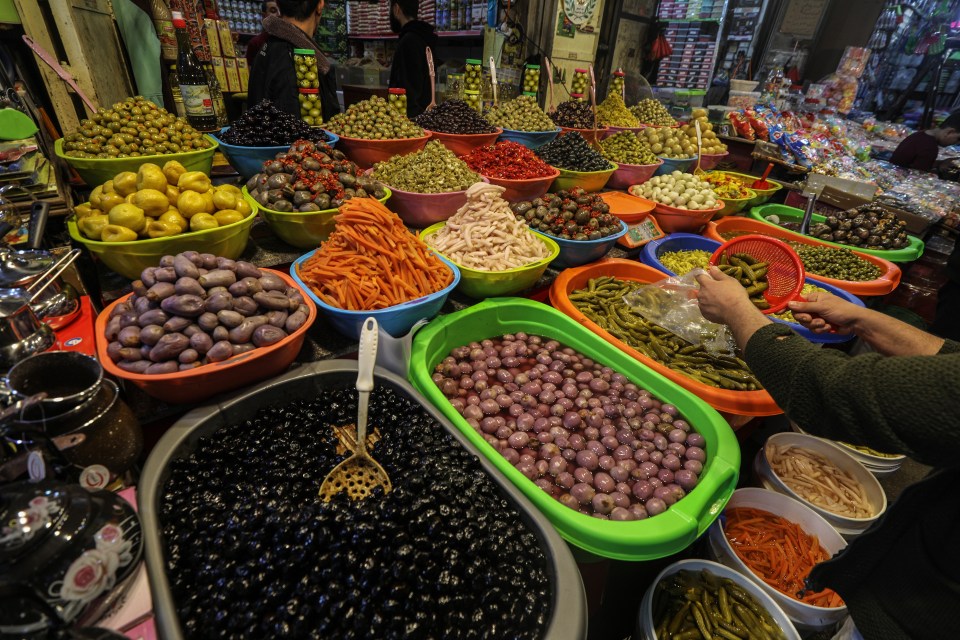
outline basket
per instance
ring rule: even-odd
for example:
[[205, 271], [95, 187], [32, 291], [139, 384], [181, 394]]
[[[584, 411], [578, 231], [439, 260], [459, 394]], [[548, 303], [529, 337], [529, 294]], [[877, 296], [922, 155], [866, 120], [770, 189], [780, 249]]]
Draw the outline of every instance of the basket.
[[795, 251], [783, 242], [765, 236], [749, 235], [736, 238], [726, 242], [713, 253], [710, 262], [714, 265], [718, 264], [724, 254], [731, 256], [738, 253], [745, 253], [760, 261], [768, 263], [767, 282], [769, 287], [763, 292], [763, 296], [770, 306], [766, 309], [761, 309], [764, 314], [776, 313], [784, 309], [791, 300], [797, 299], [802, 288], [805, 274], [803, 265]]

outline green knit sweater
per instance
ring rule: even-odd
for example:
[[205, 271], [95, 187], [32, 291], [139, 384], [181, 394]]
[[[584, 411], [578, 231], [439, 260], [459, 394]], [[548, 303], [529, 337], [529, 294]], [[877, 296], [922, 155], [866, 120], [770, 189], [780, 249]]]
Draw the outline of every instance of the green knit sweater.
[[937, 356], [893, 357], [869, 354], [852, 357], [838, 351], [817, 347], [778, 323], [757, 330], [746, 347], [745, 360], [786, 414], [808, 432], [833, 439], [839, 439], [885, 451], [902, 453], [939, 469], [906, 490], [877, 523], [831, 560], [815, 568], [807, 581], [811, 589], [833, 588], [844, 598], [861, 634], [868, 640], [944, 639], [960, 636], [960, 495], [960, 344], [948, 340]]

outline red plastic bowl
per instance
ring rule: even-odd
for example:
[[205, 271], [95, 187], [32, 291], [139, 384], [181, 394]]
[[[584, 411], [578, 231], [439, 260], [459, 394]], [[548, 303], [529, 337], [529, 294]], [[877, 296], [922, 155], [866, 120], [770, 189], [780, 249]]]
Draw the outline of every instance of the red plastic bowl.
[[660, 228], [666, 233], [681, 232], [697, 233], [725, 206], [721, 201], [716, 208], [705, 210], [694, 210], [682, 209], [658, 203], [656, 204], [653, 214]]
[[506, 179], [489, 176], [482, 176], [491, 184], [504, 187], [505, 190], [501, 197], [511, 203], [531, 200], [543, 196], [549, 189], [555, 179], [560, 175], [560, 171], [554, 167], [550, 167], [553, 172], [550, 176], [528, 179]]
[[620, 163], [618, 168], [612, 175], [606, 186], [612, 189], [625, 189], [633, 185], [642, 184], [650, 179], [663, 163], [663, 159], [658, 159], [658, 163], [644, 165], [626, 164]]
[[96, 319], [95, 330], [98, 359], [106, 372], [118, 378], [129, 381], [149, 395], [171, 404], [196, 403], [215, 395], [257, 382], [285, 371], [300, 352], [307, 330], [313, 323], [317, 315], [317, 309], [309, 294], [303, 291], [288, 274], [270, 269], [261, 269], [283, 279], [288, 285], [300, 289], [305, 304], [308, 308], [308, 318], [302, 327], [274, 345], [259, 348], [221, 362], [209, 364], [187, 371], [168, 374], [147, 375], [131, 373], [117, 367], [107, 353], [106, 326], [112, 310], [120, 303], [129, 299], [133, 294], [117, 300], [105, 308]]
[[701, 154], [700, 159], [700, 169], [707, 171], [714, 169], [723, 159], [729, 155], [729, 152], [725, 152], [718, 154]]
[[568, 133], [577, 132], [589, 143], [596, 143], [608, 136], [608, 128], [600, 124], [597, 129], [586, 129], [565, 127], [561, 126], [560, 136], [564, 135]]
[[[392, 194], [388, 207], [398, 215], [408, 225], [415, 228], [422, 229], [438, 222], [445, 221], [467, 202], [466, 191], [447, 192], [435, 194], [426, 194], [399, 190], [391, 187]], [[483, 177], [484, 182], [489, 181]]]
[[345, 153], [348, 158], [354, 162], [363, 170], [372, 167], [376, 162], [385, 161], [396, 155], [405, 155], [423, 149], [431, 137], [430, 132], [426, 132], [426, 136], [415, 138], [372, 140], [340, 136], [337, 148]]
[[433, 131], [429, 131], [432, 137], [438, 140], [448, 149], [459, 157], [468, 154], [479, 147], [493, 144], [502, 132], [502, 128], [497, 128], [494, 133], [469, 134], [456, 134]]

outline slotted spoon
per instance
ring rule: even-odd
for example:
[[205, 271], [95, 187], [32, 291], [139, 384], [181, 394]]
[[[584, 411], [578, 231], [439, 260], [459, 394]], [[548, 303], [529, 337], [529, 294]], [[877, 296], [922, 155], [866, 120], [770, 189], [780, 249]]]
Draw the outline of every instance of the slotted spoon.
[[346, 492], [353, 502], [368, 498], [376, 487], [382, 487], [384, 495], [392, 490], [392, 484], [385, 469], [367, 453], [367, 429], [369, 396], [374, 386], [373, 372], [378, 342], [378, 322], [373, 318], [367, 318], [364, 322], [359, 342], [358, 371], [356, 386], [358, 393], [357, 445], [354, 453], [331, 470], [324, 479], [319, 491], [319, 496], [325, 502], [329, 502], [337, 493]]
[[694, 119], [694, 122], [697, 140], [697, 162], [696, 167], [693, 173], [698, 176], [702, 175], [705, 173], [701, 168], [702, 144], [702, 137], [699, 119]]
[[426, 109], [428, 111], [436, 107], [435, 96], [436, 83], [435, 80], [435, 66], [431, 48], [427, 46], [425, 52], [427, 62], [430, 79], [431, 96], [431, 100]]

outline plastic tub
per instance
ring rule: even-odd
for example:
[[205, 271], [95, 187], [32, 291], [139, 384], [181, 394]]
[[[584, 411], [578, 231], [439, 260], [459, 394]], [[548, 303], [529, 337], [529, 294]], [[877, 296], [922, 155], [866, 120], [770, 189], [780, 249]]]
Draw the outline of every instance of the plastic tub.
[[[549, 254], [546, 258], [524, 266], [502, 271], [482, 271], [456, 265], [460, 272], [460, 291], [473, 298], [479, 299], [513, 294], [530, 288], [540, 279], [547, 267], [559, 254], [560, 248], [554, 240], [538, 232], [534, 232], [548, 248]], [[445, 226], [446, 222], [439, 222], [420, 232], [420, 236], [427, 244], [430, 236]]]
[[428, 130], [432, 137], [438, 140], [449, 150], [458, 156], [467, 155], [477, 148], [484, 146], [493, 144], [504, 130], [497, 128], [495, 132], [491, 133], [471, 134], [454, 134]]
[[747, 205], [751, 207], [763, 204], [770, 200], [777, 192], [783, 188], [782, 184], [768, 178], [767, 181], [771, 186], [766, 189], [758, 189], [751, 186], [760, 177], [735, 172], [725, 171], [725, 174], [738, 180], [756, 193], [756, 198]]
[[[813, 278], [861, 297], [882, 296], [891, 292], [900, 284], [901, 270], [893, 263], [878, 257], [862, 253], [857, 250], [852, 250], [854, 254], [878, 267], [881, 272], [880, 278], [870, 281], [847, 281], [810, 274]], [[827, 246], [822, 241], [785, 230], [775, 225], [748, 218], [734, 216], [721, 219], [708, 225], [702, 235], [721, 242], [727, 241], [721, 234], [731, 232], [742, 233], [756, 233], [770, 236], [788, 242], [797, 242], [812, 246]]]
[[532, 132], [503, 129], [498, 139], [512, 141], [523, 145], [532, 150], [534, 150], [546, 144], [556, 138], [560, 131], [558, 127], [557, 129], [549, 131]]
[[[159, 518], [160, 505], [171, 466], [176, 460], [189, 456], [201, 437], [209, 436], [225, 425], [243, 422], [262, 408], [294, 398], [313, 397], [318, 389], [338, 385], [354, 386], [357, 375], [357, 361], [331, 360], [307, 364], [228, 398], [194, 409], [168, 429], [152, 451], [143, 469], [139, 485], [138, 502], [140, 516], [144, 524], [145, 555], [159, 636], [170, 640], [181, 640], [183, 636], [166, 568], [162, 528]], [[378, 367], [374, 372], [376, 386], [393, 388], [424, 408], [427, 413], [464, 448], [478, 458], [484, 471], [498, 486], [509, 508], [517, 511], [536, 536], [545, 553], [552, 586], [552, 615], [545, 625], [544, 636], [561, 640], [578, 640], [586, 636], [587, 622], [586, 600], [581, 579], [570, 550], [545, 519], [522, 494], [503, 478], [489, 461], [436, 409], [425, 402], [405, 380]]]
[[[800, 632], [826, 629], [843, 620], [847, 615], [847, 607], [825, 608], [802, 603], [780, 592], [768, 585], [741, 561], [728, 542], [722, 528], [724, 519], [720, 518], [710, 529], [708, 537], [710, 554], [715, 559], [749, 578], [768, 594], [787, 615]], [[804, 504], [790, 497], [766, 489], [745, 488], [736, 490], [725, 508], [746, 507], [761, 509], [782, 517], [800, 526], [808, 535], [816, 535], [822, 547], [832, 556], [846, 547], [846, 542], [829, 523]]]
[[676, 170], [683, 172], [686, 172], [693, 164], [696, 160], [696, 157], [686, 158], [670, 158], [659, 156], [663, 163], [656, 171], [654, 175], [663, 175], [671, 173]]
[[445, 221], [467, 202], [466, 190], [433, 194], [426, 194], [414, 192], [404, 191], [391, 187], [392, 196], [390, 208], [409, 226], [416, 228], [423, 228], [441, 221]]
[[829, 523], [843, 536], [848, 540], [859, 535], [876, 522], [887, 509], [887, 501], [885, 492], [875, 477], [844, 448], [825, 439], [810, 435], [790, 432], [772, 434], [766, 443], [781, 446], [795, 446], [809, 450], [825, 458], [839, 469], [849, 474], [864, 487], [867, 499], [875, 511], [873, 515], [865, 518], [856, 518], [844, 516], [834, 513], [807, 500], [790, 488], [772, 468], [766, 455], [765, 447], [761, 447], [754, 460], [754, 473], [765, 488], [788, 496], [803, 503]]
[[539, 232], [556, 242], [559, 247], [559, 254], [552, 264], [554, 268], [559, 269], [581, 265], [595, 261], [605, 256], [616, 243], [628, 230], [627, 224], [621, 220], [620, 222], [621, 230], [613, 235], [595, 240], [568, 240], [543, 232]]
[[[925, 245], [922, 240], [912, 235], [908, 235], [908, 246], [897, 249], [877, 249], [844, 244], [825, 240], [817, 239], [821, 243], [830, 246], [850, 249], [864, 254], [871, 255], [885, 259], [891, 262], [911, 262], [920, 258], [923, 253]], [[783, 222], [802, 222], [804, 211], [795, 208], [776, 204], [767, 204], [752, 209], [748, 214], [751, 218], [783, 229], [780, 225], [765, 219], [769, 216], [775, 215]], [[826, 217], [815, 213], [811, 217], [811, 226], [815, 223], [822, 223], [826, 221]], [[802, 235], [788, 229], [783, 230]]]
[[511, 203], [533, 200], [544, 195], [549, 190], [550, 186], [560, 174], [559, 170], [552, 167], [553, 173], [549, 176], [527, 179], [507, 179], [490, 176], [483, 176], [489, 183], [506, 188], [501, 197]]
[[[661, 558], [683, 550], [705, 531], [723, 508], [737, 482], [740, 454], [735, 436], [722, 417], [696, 396], [650, 370], [576, 322], [544, 304], [518, 298], [499, 298], [486, 301], [431, 322], [415, 335], [408, 374], [415, 387], [451, 421], [503, 475], [528, 497], [570, 543], [597, 556], [633, 561]], [[705, 437], [708, 458], [698, 486], [664, 513], [644, 520], [621, 522], [599, 520], [572, 510], [551, 497], [518, 471], [460, 416], [431, 379], [433, 368], [456, 346], [519, 331], [552, 338], [619, 372], [654, 395], [677, 406], [693, 427]]]
[[656, 269], [632, 260], [620, 259], [605, 259], [594, 263], [561, 272], [552, 285], [550, 292], [550, 301], [553, 306], [609, 343], [656, 372], [688, 390], [705, 401], [720, 412], [737, 416], [759, 416], [778, 415], [782, 412], [767, 391], [729, 391], [704, 384], [677, 372], [648, 357], [620, 340], [589, 319], [570, 302], [569, 295], [576, 290], [586, 287], [590, 279], [605, 276], [648, 284], [665, 279], [666, 275]]
[[[232, 145], [222, 141], [219, 136], [214, 136], [218, 141], [220, 150], [231, 165], [245, 181], [260, 172], [264, 162], [274, 159], [276, 155], [287, 151], [291, 145], [285, 145], [258, 147]], [[329, 132], [324, 131], [325, 136], [331, 139], [326, 143], [331, 147], [335, 147], [339, 137]], [[221, 136], [229, 130], [229, 126], [220, 131]]]
[[[245, 185], [242, 189], [243, 196], [254, 212], [258, 212], [261, 217], [268, 225], [275, 235], [291, 246], [302, 249], [310, 249], [315, 248], [328, 239], [335, 227], [334, 217], [339, 209], [331, 209], [309, 212], [282, 212], [266, 208], [258, 203], [249, 193]], [[390, 188], [384, 187], [386, 195], [378, 200], [384, 204], [392, 195]]]
[[375, 140], [355, 138], [344, 136], [339, 137], [338, 146], [341, 151], [361, 169], [368, 169], [378, 162], [387, 160], [396, 155], [406, 155], [423, 149], [432, 136], [427, 131], [425, 136], [414, 138], [388, 139], [379, 139]]
[[206, 135], [207, 140], [213, 144], [210, 148], [173, 154], [120, 158], [77, 158], [66, 156], [63, 150], [63, 139], [58, 139], [55, 143], [55, 154], [77, 172], [87, 185], [93, 188], [113, 179], [116, 174], [126, 171], [137, 172], [140, 166], [146, 163], [154, 163], [161, 167], [168, 161], [179, 161], [187, 171], [200, 171], [209, 175], [212, 167], [214, 155], [219, 145], [218, 141], [210, 135]]
[[617, 191], [607, 191], [599, 195], [610, 208], [610, 212], [618, 217], [629, 225], [643, 221], [655, 207], [655, 203], [646, 199], [637, 197], [625, 192]]
[[700, 154], [700, 168], [705, 171], [713, 170], [722, 160], [730, 154], [727, 150], [726, 152], [715, 154]]
[[82, 244], [111, 270], [131, 280], [137, 279], [145, 267], [156, 266], [163, 255], [174, 255], [191, 249], [233, 259], [239, 258], [246, 247], [252, 226], [256, 218], [256, 210], [252, 212], [242, 220], [226, 225], [206, 230], [194, 231], [161, 238], [149, 238], [123, 242], [106, 242], [88, 239], [79, 232], [75, 215], [67, 219], [68, 232], [73, 240]]
[[297, 259], [290, 267], [290, 274], [293, 279], [306, 293], [337, 331], [355, 340], [359, 340], [362, 324], [367, 317], [374, 317], [378, 322], [380, 327], [394, 337], [400, 337], [408, 333], [414, 324], [422, 319], [430, 319], [437, 315], [444, 304], [450, 292], [456, 287], [460, 280], [460, 271], [454, 264], [439, 254], [436, 254], [452, 272], [453, 280], [448, 286], [441, 290], [414, 300], [382, 309], [354, 311], [342, 309], [328, 304], [320, 299], [308, 284], [301, 279], [298, 273], [299, 266], [314, 254], [315, 250]]
[[647, 127], [642, 125], [635, 127], [619, 127], [607, 125], [606, 134], [602, 137], [610, 137], [618, 133], [626, 131], [627, 132], [638, 133]]
[[621, 163], [611, 176], [606, 186], [611, 189], [626, 189], [632, 185], [643, 184], [651, 178], [664, 162], [660, 159], [657, 164], [639, 165]]
[[659, 203], [655, 204], [654, 215], [661, 229], [666, 233], [683, 232], [698, 232], [723, 208], [723, 204], [718, 204], [714, 209], [698, 210], [682, 209]]
[[577, 132], [589, 143], [596, 143], [608, 136], [608, 128], [599, 124], [597, 129], [586, 129], [565, 127], [561, 126], [559, 135], [561, 136], [568, 133]]
[[756, 195], [753, 190], [747, 188], [748, 194], [745, 198], [724, 198], [717, 196], [720, 201], [724, 203], [723, 208], [716, 215], [717, 218], [738, 213], [742, 211], [747, 205], [755, 199]]
[[640, 640], [657, 640], [652, 608], [656, 587], [662, 580], [683, 570], [697, 572], [705, 570], [717, 577], [730, 579], [756, 599], [761, 606], [769, 613], [782, 632], [786, 640], [800, 640], [800, 637], [789, 618], [771, 597], [751, 580], [731, 568], [709, 560], [688, 559], [679, 561], [668, 566], [657, 576], [647, 589], [641, 602], [638, 620], [636, 638]]
[[[106, 326], [113, 309], [134, 294], [130, 294], [108, 305], [97, 317], [95, 327], [97, 356], [106, 373], [131, 383], [148, 395], [172, 404], [197, 403], [217, 394], [233, 390], [281, 373], [292, 363], [299, 353], [307, 331], [316, 318], [317, 310], [313, 302], [304, 295], [305, 303], [309, 310], [307, 320], [302, 327], [279, 342], [215, 363], [208, 364], [191, 370], [168, 374], [147, 375], [131, 373], [117, 367], [107, 353]], [[300, 285], [284, 273], [268, 269], [262, 270], [280, 277], [289, 285]]]
[[555, 179], [550, 188], [550, 192], [558, 192], [562, 190], [568, 190], [579, 187], [588, 192], [593, 192], [600, 191], [606, 185], [610, 178], [617, 169], [618, 164], [610, 162], [611, 168], [606, 170], [586, 172], [575, 171], [559, 168], [559, 176]]

